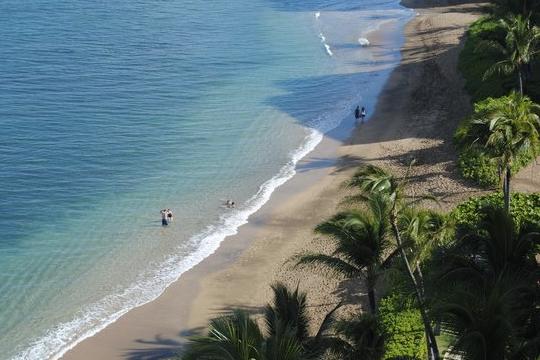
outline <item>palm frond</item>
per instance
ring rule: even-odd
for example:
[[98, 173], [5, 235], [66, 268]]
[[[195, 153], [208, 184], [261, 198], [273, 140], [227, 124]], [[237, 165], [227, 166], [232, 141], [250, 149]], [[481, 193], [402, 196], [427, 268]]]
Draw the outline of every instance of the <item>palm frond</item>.
[[362, 276], [362, 270], [357, 268], [350, 264], [339, 258], [328, 255], [323, 254], [311, 253], [304, 253], [306, 254], [301, 254], [294, 257], [293, 258], [296, 263], [295, 267], [304, 266], [321, 266], [326, 268], [332, 272], [337, 275], [338, 274], [350, 278]]

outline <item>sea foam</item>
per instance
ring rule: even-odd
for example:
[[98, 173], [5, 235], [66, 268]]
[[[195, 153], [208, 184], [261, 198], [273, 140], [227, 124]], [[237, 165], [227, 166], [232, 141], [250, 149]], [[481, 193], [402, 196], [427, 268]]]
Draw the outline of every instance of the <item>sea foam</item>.
[[369, 46], [370, 44], [369, 40], [366, 38], [362, 38], [362, 37], [358, 39], [358, 44], [359, 42], [360, 46], [365, 47]]
[[332, 52], [330, 47], [326, 42], [326, 37], [321, 33], [320, 32], [319, 36], [327, 54], [330, 56], [333, 56], [333, 52]]

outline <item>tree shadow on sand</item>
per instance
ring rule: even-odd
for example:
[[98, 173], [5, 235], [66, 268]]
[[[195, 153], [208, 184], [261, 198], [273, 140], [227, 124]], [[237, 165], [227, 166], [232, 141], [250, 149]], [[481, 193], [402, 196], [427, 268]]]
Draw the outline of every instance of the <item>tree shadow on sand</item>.
[[[138, 339], [134, 342], [140, 344], [140, 348], [132, 348], [127, 350], [124, 355], [124, 358], [130, 360], [163, 360], [177, 357], [181, 352], [188, 338], [204, 334], [207, 330], [206, 326], [193, 328], [179, 332], [177, 337], [173, 338], [166, 338], [160, 335], [156, 335], [153, 339]], [[251, 315], [259, 315], [263, 313], [264, 308], [259, 306], [224, 305], [224, 306], [211, 309], [211, 318], [230, 314], [233, 310], [238, 309], [248, 312]]]

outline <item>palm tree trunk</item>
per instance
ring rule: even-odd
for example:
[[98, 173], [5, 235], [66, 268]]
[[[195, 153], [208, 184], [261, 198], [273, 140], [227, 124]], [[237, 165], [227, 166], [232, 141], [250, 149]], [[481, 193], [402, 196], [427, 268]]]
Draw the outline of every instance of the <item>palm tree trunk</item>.
[[393, 209], [390, 216], [391, 224], [394, 234], [409, 276], [414, 288], [423, 322], [427, 339], [427, 344], [429, 359], [434, 360], [439, 360], [440, 358], [438, 348], [433, 330], [429, 319], [425, 310], [425, 306], [424, 299], [419, 288], [418, 283], [414, 274], [402, 243], [400, 232], [397, 225], [397, 217], [395, 213], [395, 209]]
[[368, 290], [368, 295], [370, 310], [372, 314], [376, 314], [377, 310], [376, 306], [375, 293], [374, 289], [372, 288]]
[[375, 292], [376, 276], [372, 267], [368, 267], [366, 277], [366, 285], [368, 296], [368, 300], [371, 314], [376, 314], [377, 310], [376, 298], [375, 297]]
[[508, 213], [510, 210], [510, 186], [511, 170], [510, 166], [506, 166], [506, 172], [504, 182], [503, 193], [504, 191], [504, 203], [505, 209]]
[[523, 85], [523, 80], [522, 71], [520, 68], [518, 71], [519, 86], [520, 94], [522, 95], [524, 94]]
[[424, 282], [423, 275], [419, 263], [417, 263], [416, 267], [416, 271], [418, 275], [418, 278], [419, 288], [421, 292], [422, 297], [425, 298]]

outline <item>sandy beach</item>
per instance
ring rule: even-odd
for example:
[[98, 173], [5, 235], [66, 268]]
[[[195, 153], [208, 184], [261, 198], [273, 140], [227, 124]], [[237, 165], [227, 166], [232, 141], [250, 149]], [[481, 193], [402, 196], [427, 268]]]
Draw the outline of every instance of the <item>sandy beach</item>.
[[[343, 143], [330, 136], [326, 137], [317, 149], [299, 164], [297, 175], [273, 194], [271, 200], [240, 229], [238, 234], [225, 240], [217, 252], [183, 275], [156, 300], [129, 312], [113, 324], [74, 347], [62, 358], [71, 360], [98, 359], [158, 359], [176, 354], [186, 336], [202, 331], [209, 318], [235, 307], [245, 308], [257, 314], [266, 302], [271, 282], [282, 281], [294, 286], [301, 280], [301, 288], [307, 291], [312, 314], [316, 317], [341, 299], [356, 304], [343, 308], [343, 312], [364, 302], [364, 294], [353, 292], [349, 283], [312, 271], [293, 269], [287, 261], [292, 255], [307, 250], [323, 250], [328, 246], [313, 234], [313, 226], [335, 213], [348, 191], [341, 186], [359, 164], [371, 163], [386, 167], [398, 174], [403, 174], [412, 160], [416, 161], [413, 171], [414, 192], [435, 195], [440, 201], [440, 209], [446, 211], [458, 202], [484, 191], [460, 178], [455, 165], [456, 156], [452, 142], [452, 134], [459, 121], [471, 111], [471, 105], [456, 66], [459, 52], [467, 26], [480, 15], [481, 4], [461, 4], [427, 7], [432, 1], [408, 1], [404, 4], [415, 9], [418, 15], [407, 24], [405, 31], [406, 40], [402, 50], [402, 62], [392, 73], [378, 101], [377, 107], [369, 122], [359, 126], [347, 142]], [[539, 189], [539, 166], [533, 164], [518, 174], [515, 187], [526, 190]]]

